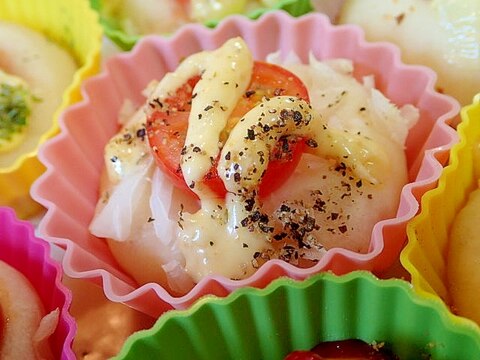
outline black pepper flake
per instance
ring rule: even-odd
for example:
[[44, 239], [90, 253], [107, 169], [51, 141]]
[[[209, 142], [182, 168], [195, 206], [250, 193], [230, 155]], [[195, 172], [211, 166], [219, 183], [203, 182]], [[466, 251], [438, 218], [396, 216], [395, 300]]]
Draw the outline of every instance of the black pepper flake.
[[118, 157], [116, 156], [114, 156], [110, 158], [111, 163], [112, 162], [114, 162], [118, 161]]
[[325, 212], [325, 210], [326, 202], [321, 199], [315, 199], [315, 202], [313, 206], [313, 209], [317, 211], [324, 212]]
[[366, 108], [364, 107], [362, 107], [358, 110], [361, 112], [366, 111]]
[[361, 179], [357, 181], [356, 184], [357, 188], [363, 187], [362, 186], [362, 180]]
[[260, 223], [259, 222], [259, 226], [260, 230], [264, 232], [265, 233], [272, 233], [274, 229], [273, 227], [265, 225], [266, 224]]
[[337, 213], [331, 213], [331, 218], [332, 220], [336, 220], [338, 218], [339, 214]]
[[255, 204], [255, 200], [251, 198], [250, 199], [246, 199], [245, 202], [246, 203], [245, 208], [246, 211], [250, 212], [252, 211]]
[[373, 197], [373, 195], [372, 194], [368, 194], [367, 197], [368, 199], [372, 199]]
[[197, 146], [196, 146], [191, 150], [196, 153], [197, 153], [201, 152], [201, 148]]
[[303, 117], [302, 113], [299, 111], [294, 111], [293, 114], [293, 118], [296, 124], [298, 124], [302, 121]]
[[215, 244], [213, 243], [215, 242], [211, 241], [209, 242], [210, 246], [213, 246]]
[[228, 152], [227, 153], [224, 158], [226, 159], [224, 160], [230, 160], [231, 159], [231, 155], [230, 151]]
[[156, 98], [152, 101], [155, 103], [159, 105], [161, 109], [162, 107], [163, 109], [163, 105], [161, 101], [157, 98]]
[[249, 98], [256, 93], [254, 90], [249, 90], [245, 92], [245, 97]]
[[348, 229], [346, 225], [342, 225], [338, 227], [339, 230], [342, 234], [346, 232]]
[[260, 223], [264, 223], [265, 224], [269, 222], [269, 219], [267, 214], [261, 214], [259, 220]]
[[254, 258], [255, 259], [256, 259], [261, 256], [261, 253], [257, 251], [258, 252], [255, 252], [253, 256]]
[[247, 136], [244, 138], [250, 140], [255, 140], [255, 133], [253, 129], [248, 129], [247, 132]]
[[142, 141], [144, 141], [146, 134], [146, 129], [144, 128], [142, 128], [137, 130], [136, 135], [139, 139], [140, 137]]
[[204, 110], [204, 111], [208, 111], [214, 107], [210, 105], [209, 105], [205, 107]]
[[280, 119], [284, 120], [284, 119], [288, 118], [289, 114], [289, 111], [285, 109], [282, 109], [280, 112], [280, 116], [279, 114]]
[[308, 147], [312, 148], [316, 148], [318, 147], [318, 143], [313, 139], [309, 139], [305, 142]]
[[198, 118], [199, 120], [202, 119], [202, 114], [198, 114]]
[[401, 25], [401, 24], [403, 21], [405, 17], [405, 13], [402, 13], [398, 15], [395, 18], [395, 19], [397, 23], [397, 25]]
[[261, 215], [259, 211], [256, 211], [250, 216], [250, 220], [253, 222], [257, 222], [261, 219], [260, 218]]
[[248, 244], [244, 243], [242, 245], [243, 248], [248, 248], [249, 247]]
[[155, 219], [151, 217], [149, 217], [147, 221], [149, 223], [155, 221]]
[[189, 184], [189, 188], [193, 189], [195, 186], [195, 181], [193, 181]]

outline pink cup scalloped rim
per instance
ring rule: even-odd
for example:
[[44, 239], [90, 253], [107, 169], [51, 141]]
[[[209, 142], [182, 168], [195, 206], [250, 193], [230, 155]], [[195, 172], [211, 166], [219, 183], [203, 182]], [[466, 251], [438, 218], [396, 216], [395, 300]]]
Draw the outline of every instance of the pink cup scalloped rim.
[[59, 322], [54, 333], [50, 338], [50, 343], [54, 356], [59, 359], [76, 359], [72, 349], [72, 344], [76, 331], [76, 322], [69, 312], [72, 299], [72, 295], [69, 289], [62, 284], [62, 270], [59, 263], [50, 256], [50, 247], [48, 243], [35, 235], [33, 225], [26, 221], [18, 219], [13, 209], [6, 207], [0, 207], [0, 259], [25, 275], [34, 287], [43, 303], [47, 313], [58, 308], [60, 312]]
[[[39, 157], [48, 170], [32, 186], [32, 197], [48, 209], [38, 229], [45, 239], [66, 249], [63, 264], [66, 273], [73, 278], [87, 278], [103, 286], [106, 296], [113, 301], [124, 303], [154, 317], [171, 308], [186, 308], [202, 295], [224, 296], [239, 287], [252, 286], [261, 288], [280, 276], [302, 279], [319, 272], [328, 270], [340, 275], [355, 270], [368, 270], [380, 274], [396, 261], [406, 241], [406, 224], [419, 211], [419, 199], [424, 192], [434, 187], [448, 158], [449, 150], [459, 139], [450, 124], [458, 114], [460, 106], [456, 100], [435, 91], [436, 74], [426, 67], [402, 64], [398, 47], [388, 43], [368, 43], [360, 28], [352, 25], [332, 26], [326, 16], [315, 12], [295, 19], [282, 12], [272, 12], [255, 21], [239, 16], [231, 16], [213, 30], [192, 23], [168, 39], [148, 35], [138, 43], [131, 52], [115, 56], [106, 62], [106, 68], [100, 75], [86, 81], [83, 87], [84, 100], [68, 109], [60, 119], [61, 133], [42, 147]], [[305, 62], [310, 51], [320, 59], [343, 57], [352, 59], [356, 66], [355, 77], [373, 73], [378, 87], [397, 105], [412, 103], [420, 109], [421, 119], [409, 133], [406, 149], [410, 182], [403, 188], [396, 218], [380, 221], [373, 229], [369, 253], [359, 254], [342, 249], [331, 249], [313, 268], [301, 269], [279, 260], [270, 260], [247, 280], [235, 281], [219, 276], [210, 276], [203, 279], [186, 295], [179, 297], [172, 296], [158, 284], [151, 283], [139, 286], [119, 268], [105, 244], [88, 233], [88, 225], [92, 217], [97, 197], [98, 180], [103, 162], [103, 146], [116, 129], [116, 116], [124, 99], [129, 98], [138, 106], [142, 100], [141, 91], [153, 77], [158, 77], [175, 68], [184, 56], [203, 49], [213, 49], [229, 38], [239, 35], [243, 37], [251, 49], [256, 59], [263, 59], [268, 53], [280, 51], [283, 56], [293, 49]], [[93, 122], [91, 108], [96, 107], [97, 120]]]

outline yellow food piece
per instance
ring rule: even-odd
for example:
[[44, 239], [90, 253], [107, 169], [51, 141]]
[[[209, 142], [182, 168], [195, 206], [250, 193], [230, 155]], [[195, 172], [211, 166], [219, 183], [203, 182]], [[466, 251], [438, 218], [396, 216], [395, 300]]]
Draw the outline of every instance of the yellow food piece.
[[448, 265], [447, 270], [448, 286], [450, 291], [453, 310], [460, 315], [470, 318], [480, 324], [480, 232], [477, 225], [480, 224], [480, 188], [471, 193], [466, 205], [458, 214], [452, 226], [450, 237], [450, 242], [447, 260]]

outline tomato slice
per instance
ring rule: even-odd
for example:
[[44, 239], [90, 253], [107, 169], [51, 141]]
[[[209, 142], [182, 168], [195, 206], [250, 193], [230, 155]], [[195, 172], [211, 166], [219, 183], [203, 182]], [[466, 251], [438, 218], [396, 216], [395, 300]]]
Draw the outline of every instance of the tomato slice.
[[[149, 143], [157, 163], [171, 178], [176, 186], [190, 190], [184, 180], [180, 165], [181, 154], [185, 141], [188, 125], [188, 118], [190, 113], [193, 88], [200, 78], [198, 75], [190, 79], [176, 91], [175, 95], [165, 101], [161, 106], [159, 110], [155, 110], [148, 119], [146, 126]], [[291, 72], [277, 65], [256, 61], [254, 63], [251, 80], [247, 90], [238, 102], [224, 132], [226, 136], [240, 118], [259, 103], [263, 97], [271, 97], [283, 95], [295, 96], [309, 101], [307, 89], [301, 80]], [[304, 150], [304, 143], [301, 139], [287, 138], [282, 138], [270, 156], [270, 162], [260, 185], [259, 193], [261, 197], [266, 196], [285, 182], [296, 167]], [[215, 163], [205, 177], [204, 182], [219, 197], [225, 197], [226, 191], [223, 182], [218, 175]]]

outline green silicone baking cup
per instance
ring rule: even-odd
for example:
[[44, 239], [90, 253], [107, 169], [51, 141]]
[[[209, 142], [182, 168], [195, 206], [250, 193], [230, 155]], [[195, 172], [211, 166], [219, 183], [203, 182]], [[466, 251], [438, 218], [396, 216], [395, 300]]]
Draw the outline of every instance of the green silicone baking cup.
[[413, 292], [410, 284], [400, 279], [380, 280], [367, 272], [357, 271], [341, 276], [323, 272], [302, 282], [284, 278], [276, 280], [264, 289], [243, 288], [222, 299], [210, 297], [203, 298], [188, 310], [173, 310], [163, 315], [151, 329], [138, 332], [129, 337], [116, 359], [282, 359], [293, 350], [310, 349], [320, 342], [355, 338], [371, 343], [383, 343], [403, 360], [417, 359], [480, 359], [480, 329], [473, 322], [450, 317], [444, 303], [437, 299], [427, 299], [419, 297]]
[[[136, 35], [131, 35], [124, 32], [119, 26], [118, 22], [102, 13], [102, 2], [106, 0], [90, 0], [92, 8], [99, 12], [100, 16], [100, 22], [103, 26], [105, 35], [107, 36], [117, 45], [123, 50], [127, 51], [131, 49], [142, 36]], [[275, 6], [268, 8], [259, 8], [244, 15], [251, 19], [256, 19], [267, 12], [277, 10], [283, 10], [296, 17], [307, 13], [313, 10], [310, 0], [280, 0]], [[204, 25], [212, 28], [218, 25], [219, 21], [215, 20], [206, 21]]]

